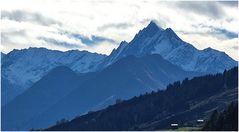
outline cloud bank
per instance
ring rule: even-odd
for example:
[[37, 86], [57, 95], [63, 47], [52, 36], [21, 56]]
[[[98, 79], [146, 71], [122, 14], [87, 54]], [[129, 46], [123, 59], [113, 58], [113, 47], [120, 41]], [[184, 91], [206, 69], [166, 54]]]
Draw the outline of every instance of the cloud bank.
[[1, 51], [6, 53], [14, 49], [19, 49], [31, 47], [44, 47], [64, 51], [72, 49], [87, 50], [94, 52], [106, 54], [110, 54], [113, 48], [116, 48], [122, 40], [130, 41], [139, 30], [146, 26], [152, 20], [156, 21], [162, 28], [170, 27], [184, 40], [192, 44], [199, 49], [211, 47], [225, 52], [238, 61], [238, 33], [239, 29], [238, 2], [234, 1], [200, 1], [195, 2], [191, 1], [168, 1], [146, 0], [101, 0], [97, 1], [93, 0], [69, 0], [65, 1], [61, 0], [22, 0], [20, 1], [12, 0], [1, 2]]

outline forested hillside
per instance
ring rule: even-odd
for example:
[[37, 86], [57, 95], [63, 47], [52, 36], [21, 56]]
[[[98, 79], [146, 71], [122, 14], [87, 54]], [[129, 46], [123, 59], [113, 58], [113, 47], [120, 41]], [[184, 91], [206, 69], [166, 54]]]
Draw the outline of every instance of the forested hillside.
[[225, 109], [230, 102], [237, 101], [238, 95], [238, 68], [236, 67], [232, 69], [221, 74], [209, 75], [204, 76], [200, 77], [196, 77], [190, 80], [186, 79], [181, 82], [176, 82], [167, 86], [167, 88], [165, 91], [161, 91], [149, 93], [144, 94], [126, 101], [121, 102], [102, 110], [94, 112], [90, 112], [87, 114], [76, 118], [70, 121], [68, 121], [58, 124], [45, 130], [159, 130], [170, 129], [170, 123], [178, 123], [180, 127], [189, 126], [194, 126], [197, 119], [207, 119], [210, 114], [215, 110], [221, 111]]
[[228, 108], [224, 111], [223, 112], [219, 112], [216, 110], [214, 111], [210, 117], [211, 118], [207, 121], [202, 130], [209, 131], [237, 131], [238, 129], [238, 102], [233, 102], [235, 103], [231, 103]]

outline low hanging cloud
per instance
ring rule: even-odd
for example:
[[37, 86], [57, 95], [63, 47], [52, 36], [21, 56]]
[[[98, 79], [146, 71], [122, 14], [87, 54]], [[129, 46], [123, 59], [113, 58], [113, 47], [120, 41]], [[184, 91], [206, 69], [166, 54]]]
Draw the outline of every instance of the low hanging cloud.
[[83, 47], [75, 43], [71, 43], [63, 41], [57, 40], [52, 38], [42, 37], [38, 37], [39, 40], [42, 40], [49, 44], [51, 44], [63, 47], [71, 49], [77, 49], [78, 48], [79, 49]]
[[39, 13], [33, 12], [29, 12], [22, 10], [18, 10], [8, 11], [4, 10], [2, 11], [1, 12], [1, 19], [7, 19], [19, 22], [29, 22], [38, 24], [46, 26], [49, 26], [53, 24], [62, 25], [61, 22], [59, 22], [50, 18], [44, 16]]
[[209, 16], [210, 17], [216, 19], [223, 17], [225, 14], [225, 12], [223, 11], [218, 3], [214, 1], [202, 1], [204, 2], [200, 1], [180, 1], [175, 4], [180, 8], [184, 10], [186, 10], [196, 13], [203, 15]]
[[87, 45], [93, 45], [98, 44], [103, 42], [116, 43], [117, 43], [115, 40], [108, 38], [100, 36], [94, 35], [92, 35], [89, 37], [83, 35], [78, 33], [72, 33], [65, 31], [60, 33], [63, 34], [64, 34], [71, 38], [78, 39], [83, 43]]
[[129, 23], [125, 23], [127, 22], [123, 23], [109, 23], [99, 27], [98, 28], [99, 31], [104, 31], [108, 29], [113, 29], [111, 28], [116, 29], [125, 29], [129, 28], [133, 26], [133, 24]]
[[17, 30], [19, 31], [7, 32], [1, 32], [1, 44], [12, 43], [12, 36], [17, 37], [15, 36], [22, 37], [26, 37], [26, 31], [24, 30]]
[[239, 48], [238, 44], [237, 46], [232, 46], [233, 49], [238, 50]]
[[112, 39], [107, 38], [93, 35], [92, 34], [91, 38], [90, 38], [83, 36], [82, 36], [78, 34], [74, 34], [74, 37], [79, 38], [83, 43], [88, 45], [92, 45], [104, 42], [115, 43], [117, 42]]
[[216, 31], [213, 33], [220, 35], [220, 34], [224, 35], [229, 39], [233, 39], [238, 37], [238, 34], [237, 33], [226, 30], [226, 29], [215, 28], [212, 30]]
[[218, 3], [228, 6], [233, 7], [238, 7], [238, 1], [218, 1]]
[[199, 24], [197, 25], [192, 25], [192, 27], [197, 28], [199, 28], [199, 30], [189, 31], [178, 30], [178, 32], [188, 35], [193, 34], [197, 34], [205, 36], [210, 36], [218, 38], [220, 40], [231, 39], [238, 38], [238, 33], [221, 28], [212, 26], [208, 26], [204, 24]]

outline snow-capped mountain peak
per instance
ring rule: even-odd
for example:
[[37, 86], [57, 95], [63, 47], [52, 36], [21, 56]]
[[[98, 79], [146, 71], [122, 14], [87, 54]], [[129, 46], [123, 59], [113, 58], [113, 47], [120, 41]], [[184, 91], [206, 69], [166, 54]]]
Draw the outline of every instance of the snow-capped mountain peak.
[[139, 36], [150, 37], [154, 36], [157, 32], [159, 32], [163, 31], [163, 28], [159, 27], [154, 21], [152, 21], [148, 24], [147, 28], [146, 26], [143, 30], [140, 30], [138, 34]]
[[124, 46], [120, 45], [118, 49], [113, 51], [115, 52], [106, 58], [102, 64], [108, 64], [100, 67], [105, 67], [124, 57], [131, 55], [138, 56], [143, 56], [149, 54], [159, 54], [165, 59], [172, 63], [177, 65], [187, 71], [192, 71], [208, 73], [222, 72], [226, 69], [229, 69], [237, 65], [237, 62], [231, 58], [223, 52], [218, 51], [211, 48], [207, 48], [203, 50], [198, 50], [192, 45], [186, 42], [179, 38], [175, 32], [170, 28], [166, 28], [165, 30], [158, 26], [155, 22], [151, 21], [144, 29], [139, 31], [135, 36], [132, 41], [127, 44], [124, 44]]
[[182, 41], [177, 35], [171, 28], [168, 28], [164, 30], [165, 35], [171, 38], [172, 39], [176, 39]]
[[[40, 79], [52, 69], [58, 66], [66, 66], [70, 68], [74, 71], [78, 73], [83, 73], [93, 71], [95, 71], [96, 66], [107, 56], [95, 53], [91, 53], [87, 51], [83, 51], [73, 50], [64, 52], [55, 50], [51, 50], [44, 48], [31, 48], [19, 50], [14, 50], [5, 55], [1, 62], [2, 70], [2, 76], [1, 74], [2, 79], [7, 80], [2, 84], [6, 85], [5, 84], [12, 87], [13, 89], [16, 85], [16, 89], [20, 89], [19, 92], [24, 90]], [[9, 97], [12, 95], [6, 95]], [[6, 88], [6, 86], [2, 88]]]

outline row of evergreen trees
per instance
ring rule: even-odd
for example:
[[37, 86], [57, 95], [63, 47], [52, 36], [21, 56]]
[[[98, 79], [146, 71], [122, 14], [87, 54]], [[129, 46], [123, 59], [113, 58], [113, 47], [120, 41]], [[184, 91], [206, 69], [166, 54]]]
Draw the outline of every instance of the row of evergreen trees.
[[238, 102], [234, 103], [232, 102], [226, 110], [222, 112], [221, 113], [216, 110], [214, 111], [209, 119], [206, 123], [202, 130], [211, 131], [237, 131], [238, 129]]

